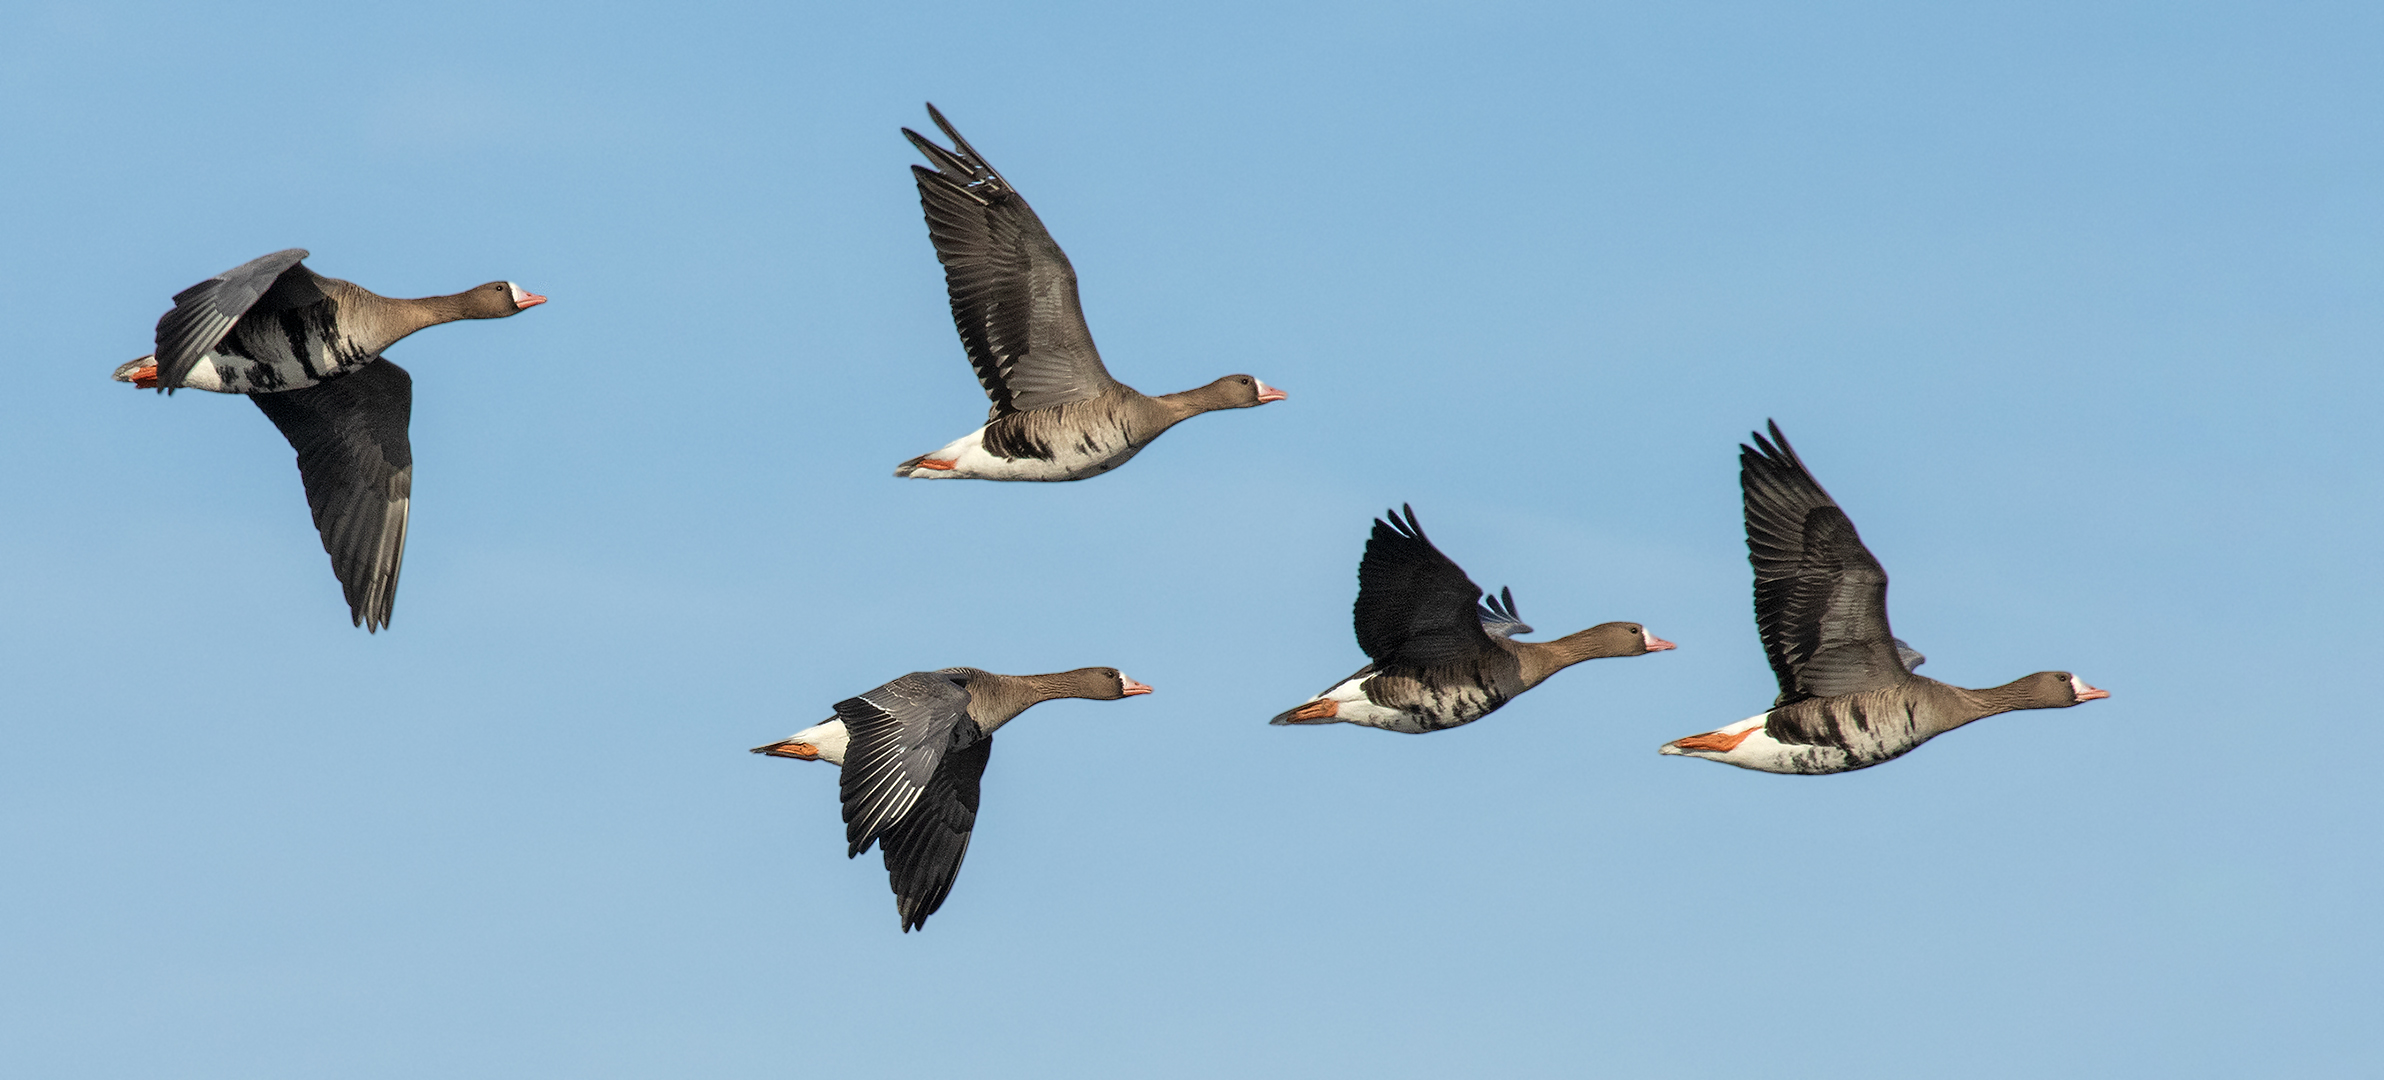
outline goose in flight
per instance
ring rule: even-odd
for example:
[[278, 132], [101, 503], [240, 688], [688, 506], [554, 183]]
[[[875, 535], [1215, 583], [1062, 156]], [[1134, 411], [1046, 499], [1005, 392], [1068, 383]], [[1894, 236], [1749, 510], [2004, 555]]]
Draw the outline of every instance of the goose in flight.
[[118, 366], [113, 378], [169, 394], [180, 387], [249, 396], [293, 445], [311, 514], [351, 610], [352, 623], [373, 631], [388, 626], [405, 545], [410, 498], [410, 374], [381, 355], [388, 346], [422, 328], [458, 320], [508, 317], [547, 300], [508, 281], [491, 282], [460, 293], [416, 299], [385, 298], [346, 281], [319, 275], [303, 264], [308, 251], [288, 248], [250, 261], [182, 291], [156, 326], [154, 353]]
[[1768, 711], [1712, 731], [1678, 739], [1659, 747], [1662, 754], [1696, 757], [1774, 773], [1829, 774], [1864, 768], [1898, 758], [1931, 738], [1987, 716], [2023, 709], [2065, 708], [2110, 696], [2067, 671], [2043, 671], [1986, 690], [1957, 687], [1914, 673], [1922, 658], [1891, 634], [1886, 610], [1887, 574], [1860, 539], [1851, 521], [1806, 468], [1775, 423], [1768, 423], [1769, 437], [1753, 434], [1754, 446], [1741, 445], [1741, 484], [1758, 632], [1781, 691]]
[[835, 717], [780, 741], [753, 748], [754, 753], [804, 760], [824, 760], [841, 767], [840, 793], [850, 858], [880, 846], [904, 933], [920, 927], [944, 903], [963, 861], [978, 813], [980, 787], [994, 732], [1034, 704], [1062, 698], [1109, 700], [1152, 693], [1152, 688], [1126, 677], [1115, 668], [1093, 667], [1046, 675], [1010, 676], [964, 667], [909, 674], [834, 706]]
[[1410, 507], [1376, 520], [1359, 569], [1359, 593], [1352, 612], [1356, 638], [1371, 662], [1300, 706], [1272, 718], [1276, 725], [1348, 723], [1411, 734], [1443, 730], [1476, 721], [1566, 667], [1593, 658], [1642, 655], [1677, 648], [1633, 622], [1609, 622], [1548, 642], [1516, 642], [1514, 635], [1533, 631], [1518, 618], [1510, 589], [1484, 602], [1482, 589], [1425, 537]]
[[936, 167], [912, 166], [932, 243], [944, 270], [954, 323], [979, 381], [991, 402], [986, 425], [933, 452], [909, 458], [894, 470], [897, 478], [1071, 481], [1099, 475], [1122, 465], [1174, 424], [1204, 412], [1250, 407], [1284, 399], [1285, 393], [1248, 374], [1227, 375], [1199, 388], [1152, 398], [1112, 378], [1095, 348], [1081, 309], [1075, 274], [1067, 258], [1022, 196], [929, 104], [929, 116], [954, 145], [948, 150], [907, 127], [902, 132]]

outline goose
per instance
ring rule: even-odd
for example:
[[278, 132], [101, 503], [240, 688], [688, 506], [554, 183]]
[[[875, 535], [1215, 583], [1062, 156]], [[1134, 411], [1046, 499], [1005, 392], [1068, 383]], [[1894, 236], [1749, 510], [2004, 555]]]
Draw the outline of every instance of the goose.
[[1803, 464], [1775, 421], [1767, 423], [1769, 435], [1753, 433], [1754, 446], [1740, 444], [1741, 483], [1758, 632], [1781, 691], [1768, 711], [1721, 728], [1664, 743], [1658, 751], [1775, 773], [1830, 774], [1865, 768], [1903, 756], [1929, 739], [1979, 719], [2014, 710], [2064, 708], [2111, 696], [2067, 671], [2041, 671], [1990, 689], [1967, 689], [1916, 674], [1923, 657], [1891, 634], [1886, 611], [1887, 576], [1846, 515]]
[[1520, 620], [1510, 588], [1484, 601], [1482, 589], [1427, 539], [1410, 506], [1376, 519], [1359, 568], [1359, 593], [1353, 609], [1354, 634], [1370, 662], [1352, 675], [1270, 721], [1276, 725], [1348, 723], [1414, 735], [1475, 722], [1566, 667], [1593, 658], [1642, 655], [1677, 648], [1634, 622], [1607, 622], [1549, 642], [1517, 642], [1513, 636], [1534, 631]]
[[850, 859], [880, 845], [903, 933], [919, 928], [943, 905], [961, 866], [977, 816], [980, 788], [994, 732], [1036, 703], [1063, 698], [1110, 700], [1152, 693], [1152, 688], [1107, 667], [1088, 667], [1054, 674], [1010, 676], [964, 667], [910, 673], [864, 694], [836, 703], [833, 718], [780, 741], [752, 748], [753, 753], [804, 760], [822, 760], [841, 767], [840, 791]]
[[460, 293], [416, 299], [385, 298], [346, 281], [319, 275], [303, 264], [310, 252], [294, 248], [262, 256], [182, 291], [156, 326], [155, 352], [116, 367], [114, 379], [170, 394], [181, 387], [248, 396], [293, 446], [312, 516], [356, 624], [374, 632], [389, 625], [407, 530], [412, 465], [408, 432], [412, 382], [409, 373], [382, 355], [390, 345], [420, 329], [450, 321], [509, 317], [548, 300], [509, 281], [491, 282]]
[[894, 470], [897, 478], [1071, 481], [1100, 475], [1122, 465], [1174, 424], [1207, 411], [1251, 407], [1285, 399], [1286, 393], [1248, 374], [1228, 375], [1191, 390], [1149, 398], [1112, 378], [1099, 356], [1082, 313], [1073, 266], [1028, 204], [930, 102], [928, 114], [954, 146], [950, 151], [906, 127], [901, 131], [936, 168], [912, 165], [930, 236], [945, 273], [953, 321], [990, 404], [987, 424], [935, 451], [905, 460]]

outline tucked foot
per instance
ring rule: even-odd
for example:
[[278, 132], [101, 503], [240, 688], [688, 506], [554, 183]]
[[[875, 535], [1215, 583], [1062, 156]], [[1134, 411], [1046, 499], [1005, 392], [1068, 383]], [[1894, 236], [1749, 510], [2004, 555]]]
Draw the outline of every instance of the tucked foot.
[[942, 471], [950, 471], [957, 467], [957, 460], [939, 460], [923, 458], [917, 463], [917, 467], [927, 469]]
[[813, 745], [789, 740], [753, 748], [750, 752], [760, 754], [806, 760], [819, 760], [820, 751]]
[[1681, 738], [1660, 748], [1661, 753], [1680, 754], [1695, 751], [1726, 753], [1733, 750], [1755, 732], [1763, 729], [1759, 725], [1736, 733], [1712, 732]]
[[1307, 721], [1331, 719], [1337, 717], [1340, 703], [1330, 698], [1323, 698], [1309, 703], [1291, 712], [1289, 718], [1295, 721]]
[[153, 388], [158, 385], [157, 366], [153, 357], [143, 357], [119, 366], [113, 373], [113, 378], [119, 381], [129, 382], [139, 388]]

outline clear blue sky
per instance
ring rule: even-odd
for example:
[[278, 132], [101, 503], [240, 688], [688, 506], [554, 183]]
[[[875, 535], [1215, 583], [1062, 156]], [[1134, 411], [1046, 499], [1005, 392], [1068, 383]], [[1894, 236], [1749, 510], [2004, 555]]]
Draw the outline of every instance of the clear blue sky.
[[[55, 1078], [1454, 1076], [2376, 1076], [2383, 895], [2373, 765], [2384, 255], [2384, 18], [2373, 5], [2036, 4], [1965, 13], [1908, 4], [941, 6], [116, 4], [28, 2], [0, 39], [0, 292], [12, 386], [0, 399], [0, 673], [0, 1072]], [[285, 245], [376, 291], [422, 296], [507, 277], [554, 299], [515, 320], [434, 328], [390, 351], [415, 373], [415, 519], [393, 631], [351, 631], [283, 441], [247, 402], [111, 384], [177, 289]], [[1094, 335], [1123, 381], [1159, 393], [1245, 370], [1289, 390], [1288, 403], [1193, 421], [1113, 476], [1057, 486], [899, 483], [889, 470], [982, 418], [905, 167], [930, 98], [1027, 194], [1075, 261]], [[1657, 756], [1658, 743], [1757, 713], [1774, 693], [1751, 623], [1733, 445], [1776, 416], [1891, 572], [1894, 627], [1966, 686], [2070, 668], [2115, 696], [2080, 709], [1997, 717], [1867, 773], [1798, 779]], [[877, 859], [844, 859], [831, 769], [745, 754], [901, 672], [960, 663], [1019, 673], [1107, 663], [1159, 688], [1152, 698], [1042, 706], [1001, 734], [967, 871], [924, 934], [901, 935]], [[1348, 611], [1369, 516], [1409, 501], [1443, 547], [1547, 634], [1640, 619], [1681, 650], [1577, 667], [1474, 727], [1425, 737], [1263, 723], [1358, 665]]]

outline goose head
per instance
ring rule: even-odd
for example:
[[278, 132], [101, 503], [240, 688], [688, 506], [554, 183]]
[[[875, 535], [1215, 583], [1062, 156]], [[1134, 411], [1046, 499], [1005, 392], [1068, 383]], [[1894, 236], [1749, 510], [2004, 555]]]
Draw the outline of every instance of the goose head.
[[546, 302], [548, 298], [528, 291], [511, 281], [494, 281], [476, 287], [460, 295], [461, 318], [478, 319], [505, 318]]
[[2018, 707], [2027, 709], [2068, 708], [2088, 701], [2111, 697], [2108, 692], [2091, 686], [2070, 672], [2046, 671], [2024, 677], [2016, 688], [2023, 703]]
[[1624, 657], [1677, 649], [1676, 644], [1657, 637], [1641, 623], [1617, 621], [1597, 625], [1569, 636], [1567, 640], [1585, 658]]
[[1052, 688], [1061, 692], [1062, 696], [1098, 700], [1115, 700], [1130, 696], [1148, 695], [1154, 688], [1131, 679], [1114, 667], [1086, 667], [1050, 676]]
[[1211, 408], [1246, 408], [1286, 399], [1288, 395], [1280, 389], [1270, 386], [1254, 376], [1246, 374], [1236, 374], [1223, 377], [1202, 388], [1204, 396], [1212, 400]]

